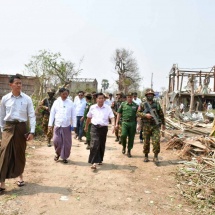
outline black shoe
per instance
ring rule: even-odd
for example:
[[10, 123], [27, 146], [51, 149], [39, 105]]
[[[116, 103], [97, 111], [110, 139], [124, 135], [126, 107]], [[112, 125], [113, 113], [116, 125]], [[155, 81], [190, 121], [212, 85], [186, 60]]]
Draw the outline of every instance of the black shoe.
[[119, 138], [117, 138], [116, 137], [115, 142], [118, 142], [119, 140]]
[[88, 150], [90, 150], [90, 145], [89, 145], [85, 148]]
[[143, 140], [140, 140], [140, 143], [143, 143]]
[[131, 150], [128, 150], [127, 155], [127, 157], [130, 157], [128, 158], [132, 157], [130, 151]]
[[64, 158], [63, 163], [67, 163], [69, 162], [65, 159]]
[[119, 144], [121, 144], [121, 141], [119, 141]]
[[158, 155], [156, 154], [155, 153], [153, 160], [153, 162], [157, 163], [155, 164], [159, 163]]
[[149, 162], [148, 155], [149, 154], [145, 154], [144, 162]]
[[126, 150], [127, 149], [123, 147], [122, 152], [122, 154], [125, 154]]
[[52, 146], [51, 143], [48, 143], [47, 146], [50, 147]]

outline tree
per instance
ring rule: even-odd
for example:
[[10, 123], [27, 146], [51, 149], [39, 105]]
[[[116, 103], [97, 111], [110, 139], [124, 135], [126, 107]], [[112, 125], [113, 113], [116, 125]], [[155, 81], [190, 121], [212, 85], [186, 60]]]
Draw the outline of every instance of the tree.
[[75, 69], [75, 64], [70, 61], [67, 61], [63, 58], [62, 58], [60, 53], [54, 53], [44, 50], [40, 50], [38, 55], [36, 55], [32, 56], [30, 62], [27, 64], [25, 66], [27, 70], [30, 74], [34, 74], [35, 76], [39, 77], [40, 85], [39, 97], [42, 98], [44, 93], [46, 93], [46, 89], [52, 85], [56, 87], [57, 86], [62, 85], [66, 86], [67, 85], [71, 82], [71, 79], [78, 75], [81, 72], [80, 65], [82, 61], [81, 59], [79, 65], [78, 69]]
[[138, 67], [136, 60], [133, 56], [133, 52], [129, 50], [123, 48], [121, 49], [116, 49], [113, 58], [113, 60], [115, 64], [115, 69], [117, 72], [119, 77], [117, 81], [116, 82], [118, 85], [118, 90], [123, 92], [126, 93], [130, 90], [135, 90], [136, 92], [139, 88], [139, 84], [141, 80]]
[[104, 93], [107, 88], [108, 90], [109, 85], [109, 81], [107, 79], [103, 79], [102, 82], [101, 86], [102, 84], [102, 89], [104, 89]]

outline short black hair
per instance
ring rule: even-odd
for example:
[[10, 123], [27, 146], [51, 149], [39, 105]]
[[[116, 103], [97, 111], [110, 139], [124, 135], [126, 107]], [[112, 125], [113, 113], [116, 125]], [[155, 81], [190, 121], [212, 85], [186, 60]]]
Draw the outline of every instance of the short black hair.
[[110, 92], [109, 96], [113, 96], [112, 92], [111, 94]]
[[66, 91], [69, 93], [69, 90], [63, 87], [64, 88], [60, 88], [59, 91], [59, 93], [62, 93]]
[[10, 76], [9, 81], [9, 83], [13, 83], [14, 81], [14, 79], [20, 79], [21, 81], [21, 77], [17, 74], [15, 75]]
[[103, 96], [105, 98], [104, 94], [100, 92], [101, 93], [97, 93], [96, 96], [97, 99], [98, 97], [99, 96]]
[[91, 100], [93, 98], [90, 96], [85, 96], [86, 99]]
[[136, 96], [137, 94], [137, 92], [135, 92], [132, 94]]

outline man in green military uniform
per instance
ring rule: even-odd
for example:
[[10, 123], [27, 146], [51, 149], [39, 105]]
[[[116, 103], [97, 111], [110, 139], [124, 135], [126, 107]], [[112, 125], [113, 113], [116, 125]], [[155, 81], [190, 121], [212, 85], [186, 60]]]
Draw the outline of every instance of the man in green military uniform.
[[48, 94], [48, 98], [43, 99], [40, 103], [39, 106], [39, 111], [43, 112], [42, 113], [42, 125], [43, 131], [47, 138], [48, 143], [47, 144], [48, 147], [51, 147], [51, 141], [53, 134], [53, 133], [52, 129], [48, 129], [48, 124], [50, 112], [51, 108], [53, 104], [56, 99], [54, 97], [55, 93], [55, 89], [49, 89], [47, 93]]
[[148, 156], [148, 155], [150, 151], [150, 138], [152, 139], [152, 143], [153, 147], [154, 157], [153, 161], [157, 163], [159, 162], [158, 157], [158, 155], [160, 151], [160, 129], [162, 125], [162, 130], [165, 130], [165, 121], [164, 114], [160, 105], [157, 101], [154, 100], [154, 95], [155, 97], [154, 91], [151, 89], [147, 89], [145, 94], [146, 100], [147, 101], [142, 102], [137, 112], [137, 116], [141, 118], [143, 123], [143, 136], [144, 142], [143, 153], [145, 154], [145, 158], [144, 161], [147, 162], [149, 161]]
[[[87, 118], [87, 114], [89, 111], [91, 104], [92, 106], [91, 98], [92, 100], [92, 95], [90, 94], [86, 94], [85, 99], [86, 97], [86, 105], [84, 113], [84, 115], [81, 119], [81, 121], [84, 120], [84, 124], [83, 127], [85, 128]], [[89, 150], [90, 148], [90, 144], [91, 138], [90, 134], [91, 126], [91, 122], [88, 127], [88, 129], [86, 133], [85, 132], [86, 137], [86, 141], [87, 147], [85, 148]]]
[[133, 95], [132, 93], [128, 93], [127, 96], [126, 101], [121, 103], [121, 104], [118, 110], [116, 125], [116, 128], [118, 128], [118, 126], [120, 118], [122, 118], [122, 127], [121, 142], [123, 147], [122, 152], [124, 155], [126, 151], [126, 140], [128, 136], [128, 149], [127, 156], [130, 157], [131, 157], [131, 150], [133, 147], [134, 139], [136, 131], [136, 116], [138, 107], [137, 104], [132, 101], [133, 99]]
[[[117, 92], [116, 95], [117, 96], [116, 100], [112, 103], [111, 107], [115, 117], [115, 122], [117, 118], [117, 112], [122, 102], [122, 94], [123, 96], [122, 92]], [[121, 142], [120, 138], [119, 133], [119, 125], [116, 129], [115, 127], [115, 135], [116, 137], [115, 142], [116, 142], [120, 141]], [[120, 123], [120, 122], [121, 121], [117, 122]], [[118, 125], [117, 123], [116, 125]]]

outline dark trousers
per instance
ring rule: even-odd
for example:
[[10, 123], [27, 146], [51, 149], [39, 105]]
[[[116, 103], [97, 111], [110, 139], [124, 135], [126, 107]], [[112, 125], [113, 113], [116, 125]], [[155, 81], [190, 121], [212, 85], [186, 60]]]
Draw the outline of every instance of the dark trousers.
[[140, 130], [139, 139], [142, 140], [143, 140], [143, 129]]
[[105, 151], [106, 138], [107, 138], [108, 127], [107, 126], [99, 127], [92, 124], [91, 126], [91, 130], [90, 135], [91, 133], [91, 138], [90, 147], [91, 147], [90, 151], [89, 160], [88, 162], [92, 164], [95, 163], [101, 163], [103, 160], [104, 155]]
[[76, 130], [78, 137], [78, 139], [81, 139], [83, 135], [83, 128], [84, 120], [82, 121], [79, 120], [83, 117], [81, 116], [77, 116], [77, 123]]

